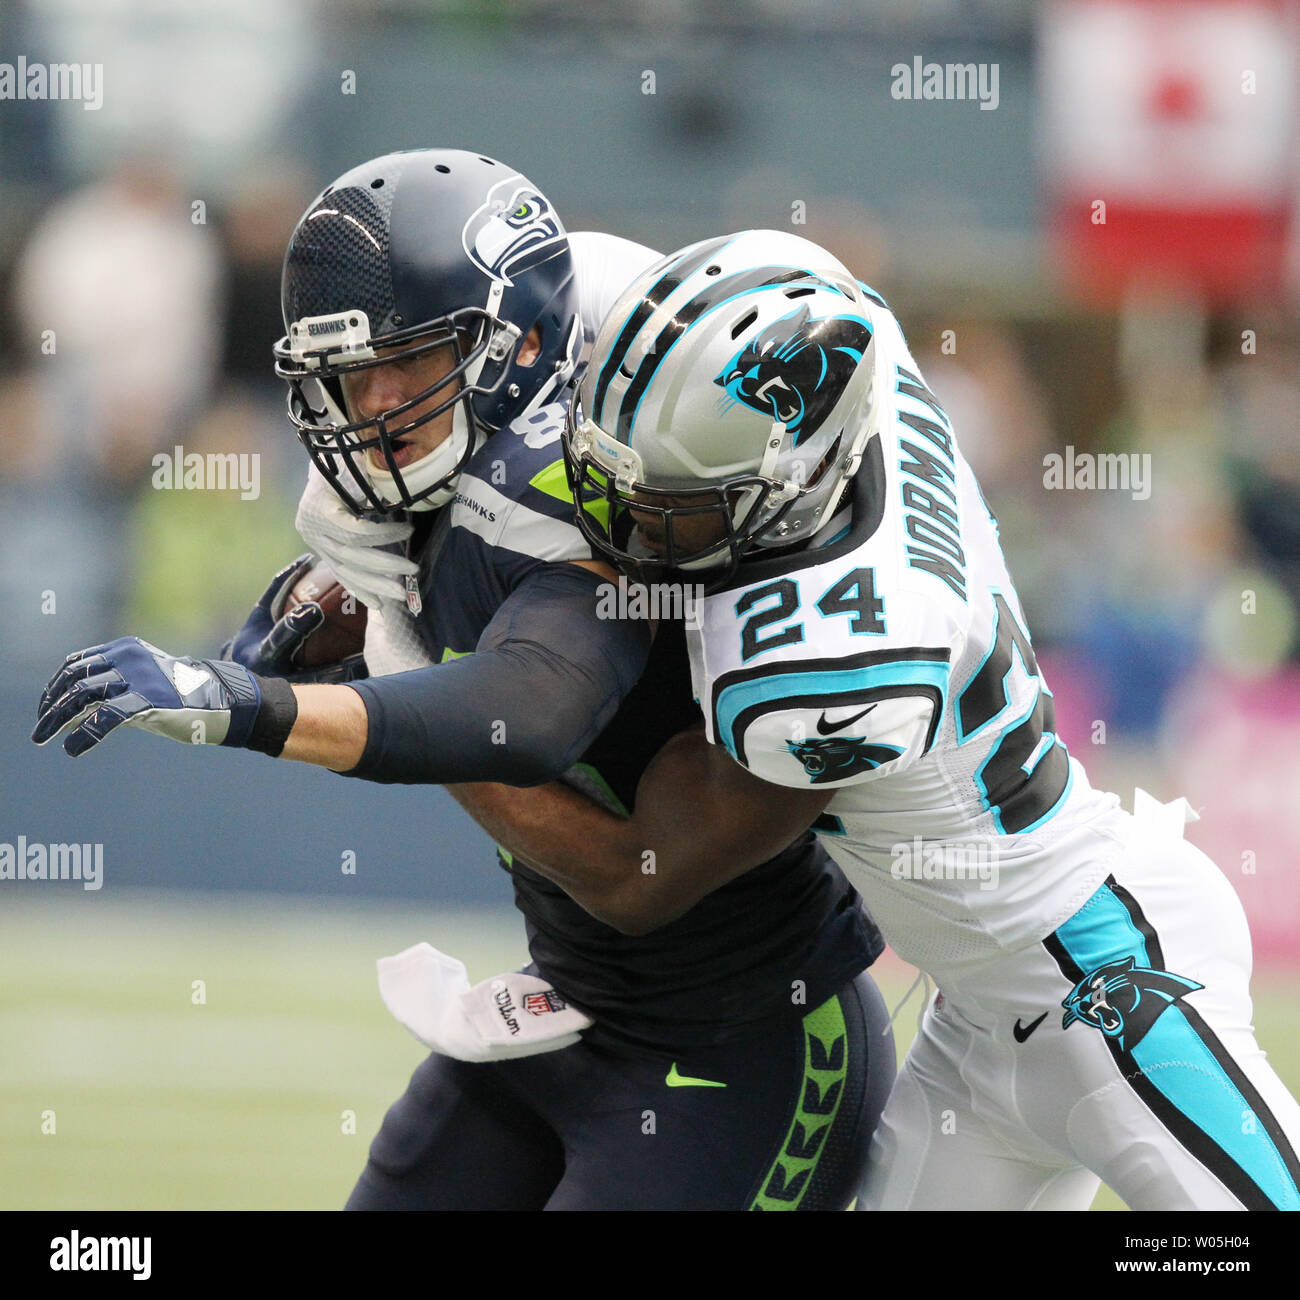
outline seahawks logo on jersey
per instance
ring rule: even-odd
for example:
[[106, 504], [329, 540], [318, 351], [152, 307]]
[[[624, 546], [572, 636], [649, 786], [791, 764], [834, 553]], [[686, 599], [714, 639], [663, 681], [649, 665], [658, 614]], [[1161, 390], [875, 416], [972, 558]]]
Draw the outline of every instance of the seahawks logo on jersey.
[[870, 771], [899, 756], [904, 751], [894, 746], [871, 743], [859, 737], [830, 737], [786, 742], [789, 750], [803, 765], [813, 784], [843, 780], [863, 772]]
[[1116, 1039], [1123, 1050], [1131, 1050], [1146, 1034], [1159, 1016], [1179, 999], [1204, 986], [1194, 981], [1168, 972], [1138, 966], [1131, 955], [1102, 965], [1085, 975], [1061, 1004], [1065, 1009], [1062, 1024], [1065, 1029], [1078, 1020], [1099, 1029], [1107, 1038]]
[[527, 269], [542, 259], [532, 256], [536, 251], [562, 242], [566, 237], [550, 204], [536, 189], [520, 183], [521, 177], [513, 176], [495, 184], [489, 191], [484, 203], [471, 215], [463, 230], [462, 240], [466, 255], [491, 278], [511, 287], [510, 271]]
[[871, 329], [858, 318], [832, 317], [811, 321], [807, 305], [768, 326], [733, 357], [714, 381], [734, 399], [782, 423], [795, 435], [794, 445], [815, 432], [836, 405], [871, 341]]

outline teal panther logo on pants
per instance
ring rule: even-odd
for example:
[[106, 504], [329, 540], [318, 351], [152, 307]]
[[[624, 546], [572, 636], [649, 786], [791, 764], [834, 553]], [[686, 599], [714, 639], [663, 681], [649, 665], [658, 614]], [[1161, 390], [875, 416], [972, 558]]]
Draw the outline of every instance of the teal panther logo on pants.
[[1173, 973], [1138, 965], [1132, 955], [1096, 967], [1080, 980], [1061, 1004], [1066, 1009], [1061, 1024], [1065, 1029], [1078, 1020], [1098, 1029], [1109, 1038], [1116, 1039], [1121, 1048], [1130, 1050], [1138, 1044], [1161, 1014], [1186, 994], [1205, 987], [1199, 983]]

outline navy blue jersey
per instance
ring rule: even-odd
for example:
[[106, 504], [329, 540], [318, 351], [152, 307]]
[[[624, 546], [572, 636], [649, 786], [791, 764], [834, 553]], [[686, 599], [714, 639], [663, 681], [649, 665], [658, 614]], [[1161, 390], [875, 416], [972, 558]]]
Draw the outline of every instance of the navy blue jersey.
[[492, 436], [460, 475], [454, 500], [437, 514], [412, 515], [418, 529], [412, 548], [420, 564], [421, 610], [417, 618], [421, 634], [439, 662], [474, 651], [487, 624], [517, 586], [544, 564], [592, 559], [591, 551], [575, 524], [559, 443], [565, 408], [559, 403], [548, 405]]
[[[852, 889], [809, 833], [782, 854], [716, 891], [676, 921], [644, 936], [627, 936], [594, 919], [557, 887], [521, 865], [513, 871], [516, 904], [525, 915], [531, 956], [547, 979], [598, 1022], [586, 1037], [608, 1037], [653, 1051], [727, 1041], [768, 1024], [774, 1015], [800, 1015], [828, 998], [874, 960], [884, 945]], [[432, 657], [441, 662], [474, 652], [485, 629], [512, 593], [541, 567], [592, 558], [574, 517], [559, 442], [565, 408], [553, 403], [492, 437], [469, 463], [452, 502], [433, 516], [419, 516], [410, 552], [420, 562], [420, 632]], [[670, 737], [699, 722], [681, 625], [663, 624], [655, 640], [648, 666], [613, 718], [565, 779], [617, 811], [631, 808], [641, 773]]]

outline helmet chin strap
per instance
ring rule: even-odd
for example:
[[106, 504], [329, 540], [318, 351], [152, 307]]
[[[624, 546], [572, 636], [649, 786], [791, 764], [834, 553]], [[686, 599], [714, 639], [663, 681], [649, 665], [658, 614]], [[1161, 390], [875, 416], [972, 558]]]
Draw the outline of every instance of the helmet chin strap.
[[[769, 479], [783, 448], [788, 426], [778, 421], [773, 423], [757, 473], [761, 477]], [[763, 496], [763, 487], [756, 485], [744, 490], [744, 498], [737, 506], [731, 517], [731, 526], [733, 533], [739, 530]], [[696, 560], [683, 561], [678, 567], [684, 572], [703, 572], [720, 567], [731, 560], [730, 547]], [[799, 492], [797, 484], [785, 482], [782, 491], [786, 493]], [[777, 500], [784, 500], [785, 496], [779, 496]]]
[[[471, 434], [463, 400], [458, 401], [453, 409], [453, 422], [451, 434], [438, 446], [417, 461], [402, 469], [401, 478], [408, 494], [413, 496], [454, 472], [473, 435], [475, 439], [474, 451], [478, 450], [483, 440], [477, 429]], [[403, 505], [395, 477], [385, 469], [377, 468], [368, 452], [363, 454], [363, 468], [380, 500], [387, 506], [400, 509]], [[415, 513], [437, 509], [451, 500], [457, 485], [453, 480], [407, 508]]]
[[808, 535], [814, 536], [831, 521], [844, 494], [845, 489], [860, 468], [867, 445], [871, 438], [877, 434], [881, 423], [883, 402], [879, 400], [876, 390], [876, 376], [874, 372], [867, 396], [869, 407], [860, 429], [851, 444], [844, 458], [839, 475]]
[[[756, 472], [759, 477], [769, 479], [782, 452], [787, 431], [787, 425], [776, 420], [773, 424], [765, 446], [764, 453]], [[748, 517], [763, 495], [762, 487], [755, 486], [745, 490], [746, 498], [737, 508], [732, 518], [732, 530], [738, 530]], [[780, 494], [768, 500], [783, 501], [791, 494], [798, 494], [799, 488], [798, 483], [782, 480]]]

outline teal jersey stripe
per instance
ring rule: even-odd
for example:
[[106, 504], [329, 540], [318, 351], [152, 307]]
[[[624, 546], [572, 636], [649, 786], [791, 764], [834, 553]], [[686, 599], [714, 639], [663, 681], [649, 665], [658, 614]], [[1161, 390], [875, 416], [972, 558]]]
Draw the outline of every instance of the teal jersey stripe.
[[[737, 754], [737, 742], [732, 732], [739, 713], [756, 704], [777, 703], [789, 697], [814, 695], [827, 697], [881, 687], [914, 685], [938, 688], [946, 709], [950, 666], [946, 663], [916, 660], [901, 660], [849, 669], [824, 671], [796, 670], [734, 683], [720, 692], [715, 703], [715, 731], [734, 758]], [[828, 699], [826, 707], [833, 707], [833, 700]]]
[[1139, 965], [1151, 967], [1151, 960], [1144, 937], [1133, 921], [1128, 911], [1108, 886], [1103, 884], [1073, 916], [1057, 929], [1056, 935], [1073, 961], [1085, 972], [1129, 955], [1133, 955]]
[[1132, 1050], [1131, 1057], [1156, 1089], [1211, 1137], [1280, 1210], [1300, 1210], [1300, 1193], [1291, 1177], [1284, 1160], [1251, 1107], [1175, 1003], [1162, 1014]]
[[[1127, 1055], [1161, 1095], [1205, 1134], [1280, 1208], [1300, 1209], [1300, 1194], [1283, 1158], [1260, 1119], [1178, 1005], [1174, 1003], [1161, 1012], [1147, 1032]], [[1072, 917], [1054, 932], [1068, 955], [1085, 973], [1131, 954], [1139, 965], [1154, 969], [1144, 936], [1134, 923], [1126, 906], [1106, 884]], [[1100, 1032], [1083, 1023], [1082, 1030]]]

